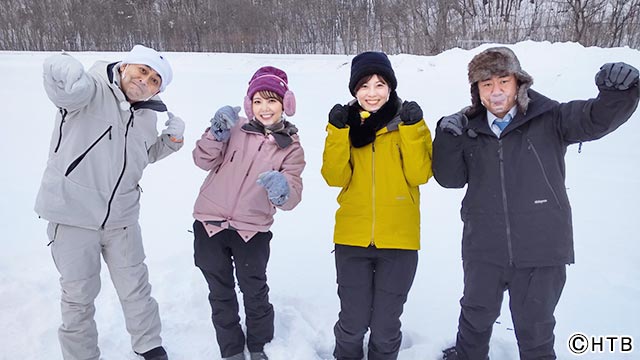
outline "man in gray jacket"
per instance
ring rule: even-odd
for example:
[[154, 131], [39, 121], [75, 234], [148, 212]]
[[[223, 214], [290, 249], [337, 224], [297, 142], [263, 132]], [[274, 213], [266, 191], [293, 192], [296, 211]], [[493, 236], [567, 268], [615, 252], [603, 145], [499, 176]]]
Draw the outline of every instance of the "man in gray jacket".
[[461, 215], [464, 226], [462, 237], [464, 288], [455, 347], [445, 350], [444, 360], [486, 360], [488, 356], [492, 327], [500, 312], [504, 291], [509, 290], [510, 307], [521, 359], [555, 359], [554, 344], [555, 308], [560, 298], [566, 279], [566, 265], [574, 262], [571, 210], [565, 186], [565, 167], [564, 156], [569, 145], [600, 138], [613, 131], [630, 118], [639, 103], [638, 70], [626, 63], [609, 63], [602, 66], [594, 78], [599, 91], [597, 98], [559, 103], [531, 89], [533, 78], [522, 69], [516, 55], [506, 47], [488, 48], [474, 57], [468, 67], [472, 104], [465, 111], [444, 117], [439, 121], [433, 146], [433, 173], [439, 184], [448, 188], [467, 188], [462, 204]]
[[100, 256], [104, 258], [121, 303], [134, 352], [148, 360], [168, 360], [160, 335], [161, 326], [157, 302], [152, 298], [139, 224], [140, 180], [145, 166], [181, 149], [185, 122], [169, 113], [165, 128], [159, 136], [156, 129], [157, 113], [168, 110], [157, 94], [167, 88], [172, 79], [172, 70], [166, 58], [153, 49], [136, 44], [122, 61], [110, 63], [99, 61], [89, 71], [85, 71], [81, 63], [66, 53], [55, 55], [45, 59], [43, 75], [45, 91], [50, 99], [58, 108], [47, 164], [35, 205], [36, 214], [50, 222], [47, 230], [54, 262], [60, 274], [62, 322], [58, 332], [64, 360], [98, 360], [100, 356], [96, 324], [94, 320], [94, 301], [100, 290]]

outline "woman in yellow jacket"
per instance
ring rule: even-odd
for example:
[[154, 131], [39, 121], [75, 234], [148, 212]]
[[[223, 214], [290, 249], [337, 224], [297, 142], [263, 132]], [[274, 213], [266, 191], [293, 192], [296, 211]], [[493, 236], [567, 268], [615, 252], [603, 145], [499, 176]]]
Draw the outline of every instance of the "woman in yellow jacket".
[[349, 87], [354, 99], [346, 105], [337, 104], [330, 110], [321, 172], [328, 185], [343, 188], [339, 194], [334, 237], [338, 290], [341, 306], [338, 320], [334, 327], [336, 342], [333, 356], [339, 360], [363, 359], [363, 337], [369, 329], [368, 360], [388, 360], [397, 358], [402, 338], [400, 317], [416, 272], [420, 242], [420, 195], [418, 186], [427, 182], [431, 175], [431, 136], [418, 103], [400, 100], [396, 93], [397, 81], [388, 57], [383, 52], [363, 52], [352, 59]]

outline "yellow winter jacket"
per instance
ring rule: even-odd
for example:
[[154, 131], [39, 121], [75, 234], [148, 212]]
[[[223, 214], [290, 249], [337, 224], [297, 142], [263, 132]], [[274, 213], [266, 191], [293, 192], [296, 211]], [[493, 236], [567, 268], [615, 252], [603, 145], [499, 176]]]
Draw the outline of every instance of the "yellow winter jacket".
[[349, 128], [338, 128], [328, 123], [321, 173], [329, 186], [343, 187], [337, 199], [339, 206], [335, 216], [334, 243], [344, 245], [367, 247], [373, 245], [379, 248], [418, 250], [420, 246], [420, 194], [418, 186], [427, 182], [431, 176], [432, 146], [431, 134], [424, 120], [420, 120], [417, 124], [388, 126], [378, 131], [374, 142], [361, 148], [352, 147], [349, 138]]

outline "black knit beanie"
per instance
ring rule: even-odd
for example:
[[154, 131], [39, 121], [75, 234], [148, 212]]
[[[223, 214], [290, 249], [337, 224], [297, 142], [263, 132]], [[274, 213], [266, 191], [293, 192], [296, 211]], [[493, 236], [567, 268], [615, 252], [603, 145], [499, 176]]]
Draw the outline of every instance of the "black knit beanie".
[[375, 74], [382, 76], [387, 81], [391, 91], [396, 90], [397, 84], [397, 80], [389, 59], [385, 53], [369, 51], [360, 54], [353, 58], [351, 66], [351, 72], [349, 84], [349, 89], [352, 95], [355, 96], [356, 90], [355, 88], [359, 80], [367, 76]]

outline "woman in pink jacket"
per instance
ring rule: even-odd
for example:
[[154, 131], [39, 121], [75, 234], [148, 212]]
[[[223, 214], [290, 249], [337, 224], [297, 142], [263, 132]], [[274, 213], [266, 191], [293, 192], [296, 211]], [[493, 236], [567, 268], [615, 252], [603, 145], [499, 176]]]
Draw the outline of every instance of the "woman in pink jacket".
[[269, 301], [266, 268], [270, 253], [271, 227], [276, 209], [291, 210], [301, 201], [302, 183], [301, 174], [305, 166], [304, 153], [299, 141], [296, 127], [285, 119], [284, 115], [291, 116], [295, 113], [295, 97], [288, 87], [288, 80], [285, 71], [267, 65], [258, 69], [251, 79], [244, 103], [246, 118], [239, 118], [240, 107], [225, 106], [219, 109], [211, 120], [211, 125], [197, 142], [193, 154], [195, 164], [209, 173], [202, 186], [194, 208], [195, 265], [202, 271], [210, 290], [209, 299], [212, 310], [212, 320], [223, 359], [244, 360], [245, 336], [240, 325], [239, 308], [235, 290], [234, 265], [238, 284], [243, 294], [247, 330], [246, 341], [251, 360], [268, 360], [263, 346], [272, 340], [274, 331], [274, 310]]

